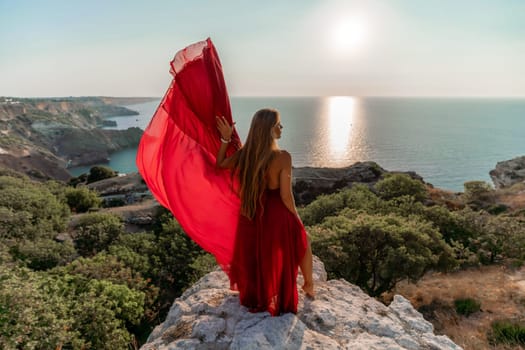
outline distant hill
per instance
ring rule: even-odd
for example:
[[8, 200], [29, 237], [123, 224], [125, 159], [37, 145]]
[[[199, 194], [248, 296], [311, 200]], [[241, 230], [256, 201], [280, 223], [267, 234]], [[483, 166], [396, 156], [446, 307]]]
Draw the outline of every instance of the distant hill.
[[135, 115], [139, 113], [124, 106], [156, 100], [159, 98], [101, 97], [20, 98], [12, 97], [0, 97], [0, 165], [25, 173], [31, 177], [43, 179], [50, 178], [65, 180], [71, 176], [66, 168], [70, 166], [88, 165], [108, 160], [110, 153], [120, 149], [137, 146], [143, 131], [138, 128], [131, 128], [127, 130], [106, 130], [101, 128], [105, 117], [119, 115]]

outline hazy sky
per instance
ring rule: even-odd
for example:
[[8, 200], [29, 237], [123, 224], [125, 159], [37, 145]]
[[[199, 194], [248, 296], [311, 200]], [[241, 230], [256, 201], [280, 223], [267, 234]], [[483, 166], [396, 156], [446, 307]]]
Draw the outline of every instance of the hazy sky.
[[310, 0], [285, 1], [215, 0], [206, 1], [192, 0], [177, 1], [91, 0], [0, 0], [0, 96], [63, 96], [94, 95], [129, 96], [162, 96], [171, 80], [168, 64], [175, 52], [191, 43], [211, 37], [220, 55], [230, 95], [280, 96], [316, 96], [339, 95], [370, 96], [525, 96], [525, 0], [364, 0], [360, 1]]

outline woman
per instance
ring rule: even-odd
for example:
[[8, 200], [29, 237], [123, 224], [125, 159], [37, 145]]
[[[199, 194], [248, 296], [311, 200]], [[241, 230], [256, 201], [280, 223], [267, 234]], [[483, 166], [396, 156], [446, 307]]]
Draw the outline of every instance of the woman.
[[[306, 282], [303, 288], [308, 295], [313, 295], [311, 272], [311, 255], [303, 226], [296, 212], [291, 189], [291, 159], [287, 152], [278, 150], [275, 140], [281, 135], [279, 115], [274, 111], [257, 113], [245, 146], [241, 147], [239, 136], [231, 126], [233, 122], [228, 94], [218, 54], [210, 38], [181, 49], [170, 63], [170, 69], [173, 79], [141, 139], [137, 152], [136, 164], [140, 174], [159, 203], [170, 210], [187, 235], [201, 247], [213, 255], [220, 266], [230, 279], [232, 287], [240, 291], [241, 302], [255, 310], [270, 310], [274, 315], [289, 311], [296, 311], [297, 301], [296, 275], [299, 262]], [[217, 165], [235, 170], [241, 185], [241, 198], [231, 189], [240, 183]], [[218, 138], [216, 126], [220, 126], [223, 142]], [[218, 124], [217, 115], [224, 116]]]
[[297, 303], [298, 299], [296, 281], [298, 264], [300, 265], [304, 280], [303, 291], [310, 297], [315, 296], [312, 277], [312, 254], [305, 230], [297, 212], [292, 191], [291, 158], [290, 153], [279, 149], [276, 140], [281, 137], [282, 128], [279, 113], [272, 109], [262, 109], [254, 114], [246, 143], [230, 157], [226, 157], [226, 151], [232, 135], [233, 128], [224, 117], [217, 117], [217, 127], [221, 136], [221, 144], [215, 161], [218, 167], [232, 169], [239, 183], [238, 191], [241, 201], [240, 213], [230, 274], [230, 280], [233, 289], [239, 289], [241, 303], [254, 311], [268, 311], [273, 315], [288, 312], [297, 312]]

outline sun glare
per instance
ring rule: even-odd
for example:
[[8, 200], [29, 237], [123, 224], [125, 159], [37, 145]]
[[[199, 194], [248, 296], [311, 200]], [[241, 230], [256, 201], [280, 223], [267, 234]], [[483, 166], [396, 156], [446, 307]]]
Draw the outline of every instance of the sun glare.
[[348, 96], [333, 96], [328, 98], [329, 133], [329, 142], [332, 155], [340, 157], [344, 155], [347, 150], [349, 144], [352, 125], [352, 121], [354, 116], [356, 99]]
[[332, 31], [332, 43], [335, 50], [341, 53], [347, 53], [355, 50], [363, 44], [366, 38], [366, 25], [365, 20], [361, 17], [348, 17], [335, 22]]

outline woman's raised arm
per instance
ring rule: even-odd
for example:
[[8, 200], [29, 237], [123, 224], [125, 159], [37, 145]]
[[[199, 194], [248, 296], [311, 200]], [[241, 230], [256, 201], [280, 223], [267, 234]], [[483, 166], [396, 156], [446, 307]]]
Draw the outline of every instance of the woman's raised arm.
[[226, 151], [231, 140], [231, 136], [233, 132], [233, 126], [234, 125], [230, 126], [224, 117], [216, 116], [217, 124], [217, 128], [221, 136], [221, 145], [218, 152], [216, 159], [216, 166], [222, 168], [231, 168], [232, 164], [231, 163], [231, 157], [226, 157]]

